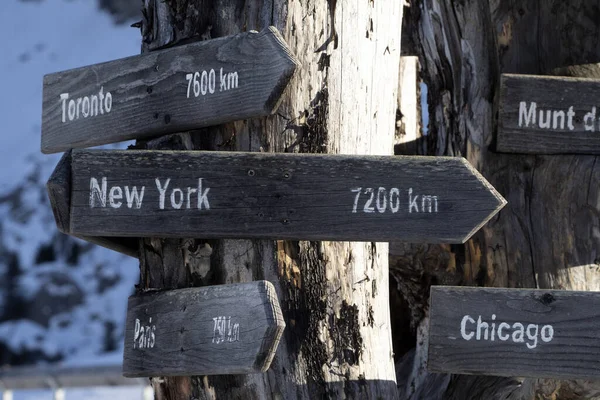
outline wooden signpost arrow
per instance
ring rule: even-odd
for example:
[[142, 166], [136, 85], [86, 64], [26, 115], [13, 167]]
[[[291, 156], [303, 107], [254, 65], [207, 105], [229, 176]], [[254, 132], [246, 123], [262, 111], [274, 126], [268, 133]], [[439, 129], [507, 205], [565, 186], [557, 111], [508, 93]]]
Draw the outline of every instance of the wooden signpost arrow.
[[268, 115], [275, 111], [283, 91], [289, 82], [298, 63], [276, 28], [270, 27], [260, 32], [246, 32], [236, 35], [189, 44], [113, 61], [46, 75], [44, 81], [41, 149], [45, 153], [52, 153], [80, 147], [87, 147], [132, 139], [146, 138], [173, 132], [179, 132], [237, 120]]
[[74, 236], [78, 238], [124, 254], [133, 257], [138, 257], [138, 239], [129, 237], [109, 237], [77, 235], [70, 232], [70, 210], [71, 188], [71, 150], [63, 155], [49, 179], [46, 186], [51, 206], [57, 227], [60, 232]]
[[598, 305], [600, 298], [599, 293], [555, 290], [476, 288], [435, 286], [431, 288], [429, 335], [428, 369], [433, 372], [569, 379], [600, 379], [600, 309]]
[[503, 74], [501, 80], [499, 123], [496, 149], [501, 152], [540, 154], [600, 154], [600, 80], [580, 78]]
[[438, 157], [393, 157], [334, 155], [223, 152], [74, 150], [72, 154], [70, 209], [62, 211], [70, 215], [70, 234], [91, 236], [153, 237], [252, 238], [309, 240], [398, 241], [437, 243], [463, 243], [504, 206], [505, 201], [483, 177], [462, 158]]
[[188, 288], [133, 296], [129, 298], [125, 335], [123, 374], [127, 377], [180, 376], [226, 374], [242, 374], [264, 372], [269, 368], [285, 326], [274, 286], [266, 280], [248, 283]]

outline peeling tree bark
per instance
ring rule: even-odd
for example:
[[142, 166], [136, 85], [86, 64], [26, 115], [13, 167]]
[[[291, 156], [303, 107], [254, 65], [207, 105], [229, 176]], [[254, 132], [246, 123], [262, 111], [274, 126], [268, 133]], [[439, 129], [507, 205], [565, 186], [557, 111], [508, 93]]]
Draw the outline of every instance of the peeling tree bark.
[[[408, 286], [415, 294], [407, 296], [416, 325], [426, 314], [427, 285], [419, 288], [409, 281], [418, 276], [421, 282], [429, 282], [506, 287], [527, 287], [598, 290], [598, 270], [600, 198], [600, 177], [594, 156], [530, 156], [493, 153], [496, 124], [496, 98], [500, 73], [552, 74], [554, 69], [576, 64], [596, 63], [600, 60], [599, 25], [600, 4], [597, 0], [549, 1], [526, 0], [515, 2], [497, 0], [481, 1], [420, 0], [412, 3], [407, 16], [423, 70], [422, 76], [428, 86], [429, 118], [428, 154], [433, 155], [453, 155], [466, 157], [510, 203], [464, 246], [439, 247], [418, 253], [414, 246], [406, 250], [404, 259], [411, 258], [414, 267], [409, 277], [399, 276], [400, 285]], [[529, 399], [534, 398], [587, 399], [598, 395], [599, 383], [482, 377], [453, 376], [448, 383], [442, 382], [436, 398], [461, 399]], [[435, 379], [414, 374], [408, 379], [417, 384], [415, 399]]]
[[[141, 290], [152, 288], [175, 288], [266, 279], [275, 284], [287, 326], [271, 368], [267, 373], [254, 375], [165, 378], [152, 378], [157, 399], [221, 399], [396, 398], [396, 389], [389, 316], [387, 243], [284, 242], [237, 240], [167, 239], [153, 238], [140, 241]], [[336, 4], [336, 0], [299, 2], [288, 0], [144, 0], [143, 52], [192, 40], [223, 36], [273, 25], [279, 29], [301, 65], [284, 96], [277, 114], [268, 118], [238, 121], [193, 132], [186, 132], [137, 143], [135, 147], [151, 149], [199, 149], [243, 151], [382, 154], [392, 154], [400, 51], [400, 29], [402, 10], [399, 2], [345, 1]]]

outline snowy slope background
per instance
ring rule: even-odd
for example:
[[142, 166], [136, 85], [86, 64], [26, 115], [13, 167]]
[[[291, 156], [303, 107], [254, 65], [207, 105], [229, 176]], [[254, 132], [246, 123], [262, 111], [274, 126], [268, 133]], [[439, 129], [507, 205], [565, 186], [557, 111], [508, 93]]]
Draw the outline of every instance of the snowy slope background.
[[[140, 7], [140, 0], [3, 0], [0, 12], [0, 223], [0, 366], [48, 363], [71, 365], [121, 364], [127, 299], [137, 282], [139, 272], [137, 260], [63, 235], [57, 231], [44, 185], [61, 155], [44, 155], [40, 152], [42, 84], [44, 74], [138, 54], [140, 50], [140, 31], [129, 26]], [[116, 15], [108, 13], [105, 8], [120, 12]]]

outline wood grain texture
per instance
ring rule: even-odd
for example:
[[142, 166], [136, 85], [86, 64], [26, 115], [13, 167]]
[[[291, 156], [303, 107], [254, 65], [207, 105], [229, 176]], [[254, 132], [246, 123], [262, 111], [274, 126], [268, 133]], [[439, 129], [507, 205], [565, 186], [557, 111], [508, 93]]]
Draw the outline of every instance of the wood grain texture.
[[71, 182], [71, 151], [64, 153], [47, 182], [46, 187], [48, 194], [50, 203], [58, 230], [64, 233], [69, 233], [70, 217]]
[[[157, 399], [170, 400], [185, 398], [214, 399], [299, 399], [335, 398], [358, 399], [393, 399], [397, 397], [392, 350], [388, 293], [387, 242], [277, 242], [270, 240], [208, 240], [213, 249], [209, 269], [202, 267], [203, 257], [194, 257], [195, 248], [206, 245], [204, 239], [145, 239], [141, 261], [143, 287], [156, 288], [171, 286], [226, 283], [263, 279], [274, 282], [288, 325], [270, 369], [264, 374], [191, 378], [157, 378], [152, 380]], [[306, 152], [385, 155], [392, 154], [400, 44], [399, 28], [402, 23], [402, 3], [363, 0], [304, 2], [285, 0], [264, 1], [248, 0], [145, 0], [145, 13], [153, 18], [142, 27], [145, 49], [199, 35], [222, 36], [249, 29], [259, 30], [268, 25], [276, 25], [301, 63], [277, 113], [270, 117], [213, 126], [202, 130], [202, 134], [182, 133], [176, 135], [188, 149], [266, 152]], [[167, 139], [148, 143], [148, 149], [182, 149], [177, 142]], [[198, 270], [198, 274], [188, 275], [185, 266]]]
[[583, 78], [503, 74], [501, 80], [498, 134], [496, 149], [501, 152], [536, 154], [600, 154], [600, 103], [597, 99], [600, 93], [600, 80]]
[[138, 257], [138, 240], [134, 238], [124, 237], [105, 237], [81, 235], [72, 234], [70, 231], [70, 214], [71, 192], [71, 151], [68, 151], [62, 156], [49, 179], [46, 185], [49, 200], [58, 230], [63, 233], [71, 235], [78, 238], [124, 254], [136, 258]]
[[[189, 44], [150, 53], [47, 75], [44, 79], [41, 152], [52, 153], [80, 147], [87, 147], [137, 138], [144, 138], [270, 114], [276, 110], [281, 96], [298, 64], [275, 27], [268, 27], [259, 33], [247, 32], [222, 38]], [[199, 72], [197, 86], [185, 76]], [[213, 87], [208, 85], [211, 71], [214, 71]], [[69, 103], [73, 99], [73, 120], [69, 112]], [[202, 80], [202, 71], [206, 71], [205, 86]], [[68, 99], [60, 98], [67, 92]], [[108, 92], [112, 99], [108, 103]], [[97, 96], [94, 103], [92, 95]]]
[[[433, 372], [550, 378], [600, 379], [600, 311], [598, 307], [600, 293], [571, 291], [451, 287], [431, 287], [429, 337], [428, 368]], [[478, 317], [489, 325], [486, 341], [484, 327], [477, 333]], [[466, 321], [464, 332], [461, 331], [461, 322], [465, 315], [472, 317], [476, 322]], [[521, 342], [519, 332], [519, 323], [524, 326], [525, 332]], [[499, 330], [502, 322], [506, 324]]]
[[[453, 246], [436, 255], [440, 261], [437, 266], [430, 261], [431, 254], [423, 252], [411, 261], [419, 273], [407, 278], [423, 282], [438, 282], [474, 286], [522, 287], [581, 290], [582, 275], [598, 274], [597, 267], [577, 267], [597, 262], [600, 249], [599, 223], [600, 207], [600, 171], [596, 157], [583, 155], [525, 155], [493, 152], [498, 116], [498, 98], [501, 73], [548, 75], [560, 67], [600, 62], [600, 25], [595, 15], [598, 9], [598, 0], [547, 1], [526, 0], [519, 2], [508, 2], [500, 0], [455, 2], [427, 0], [422, 7], [410, 7], [409, 16], [414, 22], [413, 34], [420, 52], [423, 80], [427, 82], [429, 111], [428, 155], [460, 155], [466, 157], [510, 203], [464, 246]], [[595, 398], [600, 395], [600, 381], [525, 379], [462, 375], [452, 376], [448, 388], [441, 388], [446, 399], [468, 399]], [[580, 70], [578, 75], [599, 79], [598, 67], [594, 75]], [[421, 389], [426, 389], [438, 375], [430, 375], [431, 380], [422, 381]], [[426, 309], [427, 301], [421, 301], [422, 309]]]
[[[85, 235], [106, 236], [242, 238], [380, 241], [399, 240], [415, 242], [463, 242], [502, 207], [506, 202], [465, 160], [458, 158], [390, 157], [364, 156], [230, 153], [221, 152], [77, 150], [73, 154], [72, 181], [71, 232]], [[106, 197], [112, 186], [119, 186], [122, 193], [118, 208], [111, 207], [107, 198], [104, 207], [99, 206], [100, 189]], [[144, 187], [144, 196], [137, 209], [135, 201], [129, 208], [125, 199], [127, 191], [132, 192], [135, 185], [139, 194]], [[96, 179], [94, 207], [90, 207], [91, 179]], [[106, 190], [101, 187], [102, 178], [106, 178]], [[161, 199], [160, 194], [167, 184], [167, 179], [171, 179]]]
[[123, 373], [125, 377], [160, 376], [181, 376], [227, 374], [242, 374], [264, 372], [269, 368], [285, 326], [274, 286], [268, 281], [257, 281], [249, 283], [211, 286], [148, 293], [129, 297], [125, 335]]

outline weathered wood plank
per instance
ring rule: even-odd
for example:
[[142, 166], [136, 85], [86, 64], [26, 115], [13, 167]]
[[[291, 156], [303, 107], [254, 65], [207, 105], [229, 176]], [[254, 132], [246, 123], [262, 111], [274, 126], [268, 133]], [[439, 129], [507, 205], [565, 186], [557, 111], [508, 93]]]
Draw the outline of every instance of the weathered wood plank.
[[275, 27], [269, 27], [260, 32], [246, 32], [222, 38], [194, 43], [136, 56], [47, 75], [44, 79], [41, 152], [51, 153], [79, 147], [87, 147], [137, 138], [143, 138], [271, 114], [276, 110], [281, 96], [298, 64]]
[[256, 281], [251, 283], [210, 286], [149, 293], [129, 297], [126, 327], [123, 372], [125, 377], [158, 376], [178, 376], [257, 373], [267, 371], [273, 358], [285, 326], [274, 287], [269, 281]]
[[46, 185], [49, 200], [55, 219], [58, 230], [63, 233], [72, 235], [81, 239], [124, 254], [136, 258], [138, 257], [138, 239], [127, 237], [98, 237], [82, 235], [74, 235], [70, 233], [70, 212], [71, 190], [71, 151], [68, 151], [62, 156], [49, 179]]
[[129, 151], [75, 150], [73, 154], [72, 175], [73, 179], [70, 232], [81, 235], [104, 236], [239, 238], [376, 241], [404, 240], [414, 242], [463, 242], [500, 209], [506, 201], [462, 158], [391, 157], [335, 155], [165, 151]]
[[600, 154], [600, 112], [597, 99], [600, 95], [600, 80], [584, 78], [560, 77], [502, 74], [501, 82], [499, 124], [496, 150], [503, 152], [538, 154]]
[[431, 288], [428, 365], [429, 371], [438, 372], [508, 376], [522, 376], [548, 378], [600, 379], [600, 310], [598, 306], [600, 293], [554, 290], [480, 288], [437, 286]]
[[46, 187], [48, 193], [50, 204], [58, 230], [64, 233], [69, 233], [70, 217], [71, 180], [71, 150], [64, 153], [47, 182]]

